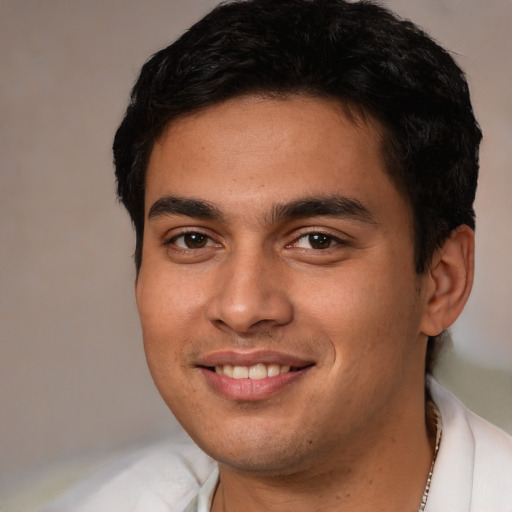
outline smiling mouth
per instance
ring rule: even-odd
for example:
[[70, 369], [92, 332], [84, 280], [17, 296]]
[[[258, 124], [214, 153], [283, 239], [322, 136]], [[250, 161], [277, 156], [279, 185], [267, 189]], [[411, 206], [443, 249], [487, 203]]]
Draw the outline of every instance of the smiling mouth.
[[[231, 401], [237, 402], [252, 402], [266, 400], [297, 382], [316, 364], [312, 362], [304, 361], [289, 356], [283, 362], [275, 359], [285, 359], [283, 356], [276, 356], [272, 354], [262, 354], [257, 358], [254, 354], [250, 357], [234, 354], [211, 357], [216, 360], [197, 366], [202, 372], [209, 386], [217, 393]], [[243, 359], [253, 359], [243, 365]]]
[[288, 366], [290, 365], [270, 364], [259, 363], [249, 366], [243, 366], [226, 364], [207, 368], [210, 370], [218, 374], [234, 379], [246, 379], [259, 380], [278, 376], [282, 374], [299, 371], [304, 368]]
[[210, 371], [228, 378], [237, 380], [242, 379], [260, 380], [279, 376], [280, 375], [288, 373], [299, 372], [313, 365], [300, 366], [302, 367], [277, 364], [270, 364], [258, 363], [250, 366], [245, 366], [228, 364], [213, 366], [209, 366], [205, 368]]

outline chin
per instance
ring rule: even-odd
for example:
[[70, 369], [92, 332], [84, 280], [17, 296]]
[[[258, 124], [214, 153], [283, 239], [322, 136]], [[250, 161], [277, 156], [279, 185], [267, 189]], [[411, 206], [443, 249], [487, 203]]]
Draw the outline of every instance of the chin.
[[198, 437], [191, 433], [192, 437], [202, 450], [219, 463], [241, 472], [260, 473], [268, 476], [289, 475], [302, 470], [311, 464], [311, 459], [317, 455], [313, 449], [313, 441], [309, 442], [304, 439], [297, 439], [289, 435], [285, 439], [281, 434], [286, 431], [282, 429], [268, 431], [268, 427], [263, 431], [254, 428], [238, 429], [236, 433], [231, 433], [223, 438], [213, 439], [204, 435]]

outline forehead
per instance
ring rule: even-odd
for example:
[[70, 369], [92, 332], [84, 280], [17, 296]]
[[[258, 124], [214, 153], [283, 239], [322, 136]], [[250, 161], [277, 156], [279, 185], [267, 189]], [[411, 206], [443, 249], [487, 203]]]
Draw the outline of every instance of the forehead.
[[197, 198], [216, 203], [221, 199], [226, 208], [237, 208], [247, 212], [249, 205], [255, 208], [269, 203], [293, 201], [299, 197], [312, 196], [340, 195], [370, 202], [378, 198], [396, 200], [397, 190], [387, 174], [382, 149], [382, 130], [378, 122], [369, 116], [351, 112], [333, 100], [297, 96], [285, 99], [273, 99], [254, 97], [234, 99], [173, 121], [156, 143], [151, 154], [146, 180], [146, 210], [161, 196], [170, 195]]

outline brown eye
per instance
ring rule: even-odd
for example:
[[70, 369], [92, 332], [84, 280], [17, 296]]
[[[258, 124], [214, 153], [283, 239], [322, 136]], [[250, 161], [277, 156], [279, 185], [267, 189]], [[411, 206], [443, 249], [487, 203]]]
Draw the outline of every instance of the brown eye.
[[308, 241], [310, 245], [313, 249], [325, 249], [330, 248], [333, 242], [333, 238], [327, 235], [320, 233], [316, 233], [308, 235]]
[[208, 244], [209, 246], [210, 238], [204, 234], [191, 232], [190, 233], [186, 233], [173, 238], [171, 241], [174, 245], [180, 248], [187, 249], [200, 249], [206, 247]]
[[331, 235], [319, 232], [315, 232], [311, 233], [305, 234], [298, 238], [293, 244], [294, 247], [303, 249], [316, 250], [323, 250], [331, 248], [337, 245], [345, 245], [343, 241]]

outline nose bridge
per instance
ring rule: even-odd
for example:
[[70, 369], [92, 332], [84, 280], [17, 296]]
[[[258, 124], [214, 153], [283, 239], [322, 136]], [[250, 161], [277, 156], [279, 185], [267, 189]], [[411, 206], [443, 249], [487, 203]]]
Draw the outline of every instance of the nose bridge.
[[241, 333], [251, 332], [259, 328], [267, 328], [288, 323], [291, 319], [293, 314], [291, 303], [287, 294], [279, 267], [278, 258], [261, 248], [256, 248], [254, 244], [248, 244], [232, 252], [222, 264], [222, 269], [218, 275], [215, 292], [209, 307], [209, 313], [210, 321], [219, 326]]

